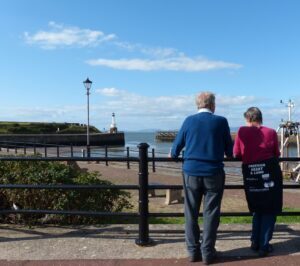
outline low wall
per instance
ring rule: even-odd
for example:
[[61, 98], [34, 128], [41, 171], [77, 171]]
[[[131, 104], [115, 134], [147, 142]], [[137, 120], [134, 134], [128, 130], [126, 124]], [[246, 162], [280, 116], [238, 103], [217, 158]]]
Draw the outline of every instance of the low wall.
[[[33, 145], [37, 146], [54, 145], [69, 145], [82, 146], [87, 144], [87, 134], [0, 134], [0, 145], [4, 146], [5, 142], [8, 145], [32, 146]], [[112, 133], [98, 133], [90, 134], [90, 146], [125, 146], [124, 132], [110, 134]]]

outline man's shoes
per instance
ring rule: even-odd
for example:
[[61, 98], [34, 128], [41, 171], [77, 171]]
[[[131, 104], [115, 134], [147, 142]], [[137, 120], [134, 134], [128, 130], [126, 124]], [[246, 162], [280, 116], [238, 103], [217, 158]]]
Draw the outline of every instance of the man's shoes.
[[258, 254], [260, 258], [261, 257], [266, 257], [269, 253], [273, 252], [273, 247], [270, 243], [267, 247], [268, 248], [266, 248], [259, 250]]
[[252, 249], [250, 250], [257, 251], [259, 250], [259, 246], [258, 243], [257, 243], [253, 241], [252, 240], [251, 244], [250, 248]]
[[266, 257], [268, 254], [269, 253], [265, 250], [259, 250], [258, 255], [260, 257]]
[[202, 257], [200, 253], [196, 253], [192, 255], [189, 257], [189, 262], [198, 262], [202, 260]]
[[217, 256], [217, 252], [215, 249], [213, 253], [211, 253], [213, 254], [205, 258], [202, 258], [202, 261], [204, 265], [208, 265], [214, 263], [215, 259], [216, 261]]
[[205, 265], [209, 265], [213, 263], [215, 259], [214, 257], [210, 257], [203, 259], [203, 264]]

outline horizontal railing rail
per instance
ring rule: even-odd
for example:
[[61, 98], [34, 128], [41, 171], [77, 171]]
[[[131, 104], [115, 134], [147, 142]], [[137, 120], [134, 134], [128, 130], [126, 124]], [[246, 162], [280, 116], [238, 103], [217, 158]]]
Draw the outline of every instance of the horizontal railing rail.
[[1, 209], [0, 214], [47, 214], [68, 215], [79, 215], [88, 216], [109, 217], [139, 217], [139, 213], [123, 212], [105, 212], [85, 211], [76, 211], [56, 210], [27, 210], [29, 209], [24, 210], [20, 209], [22, 210], [2, 210]]
[[72, 161], [91, 162], [95, 162], [99, 161], [106, 162], [104, 161], [117, 162], [126, 162], [129, 160], [133, 162], [138, 162], [140, 161], [138, 157], [88, 157], [46, 157], [30, 156], [26, 157], [18, 156], [13, 157], [9, 156], [10, 157], [0, 157], [0, 161]]
[[115, 189], [119, 190], [121, 189], [136, 190], [140, 189], [138, 185], [66, 185], [38, 184], [33, 184], [35, 185], [29, 184], [2, 184], [1, 183], [0, 188], [7, 189], [55, 189], [70, 190], [79, 189], [77, 190], [94, 189]]

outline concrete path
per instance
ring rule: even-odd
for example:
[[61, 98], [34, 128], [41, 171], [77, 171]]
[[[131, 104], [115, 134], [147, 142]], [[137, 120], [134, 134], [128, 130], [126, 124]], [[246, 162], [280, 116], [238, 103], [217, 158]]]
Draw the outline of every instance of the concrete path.
[[[173, 265], [189, 265], [186, 256], [183, 225], [150, 225], [150, 236], [155, 245], [148, 247], [140, 247], [134, 244], [138, 234], [138, 225], [112, 225], [97, 227], [93, 226], [71, 227], [58, 227], [54, 226], [27, 228], [11, 225], [0, 225], [0, 265], [88, 265]], [[216, 246], [217, 250], [222, 253], [216, 264], [229, 265], [300, 265], [300, 224], [288, 225], [278, 224], [272, 242], [275, 251], [269, 258], [257, 258], [257, 254], [249, 249], [249, 243], [250, 225], [233, 224], [229, 225], [221, 225]], [[202, 263], [192, 263], [197, 265]]]

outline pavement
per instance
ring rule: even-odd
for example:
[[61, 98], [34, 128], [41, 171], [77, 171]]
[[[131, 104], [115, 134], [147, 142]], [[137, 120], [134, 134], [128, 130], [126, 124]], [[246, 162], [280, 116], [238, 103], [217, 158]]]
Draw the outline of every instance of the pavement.
[[[25, 265], [54, 265], [68, 265], [73, 266], [110, 265], [167, 265], [202, 265], [202, 263], [188, 263], [185, 246], [183, 225], [150, 225], [150, 237], [154, 244], [146, 248], [138, 246], [134, 243], [138, 236], [138, 225], [112, 225], [90, 226], [42, 226], [29, 228], [22, 226], [0, 224], [0, 265], [14, 266]], [[274, 249], [272, 255], [265, 258], [258, 258], [257, 254], [249, 249], [249, 240], [251, 225], [247, 224], [220, 224], [216, 248], [220, 253], [219, 257], [214, 265], [296, 265], [300, 265], [300, 224], [277, 224], [272, 242]]]

